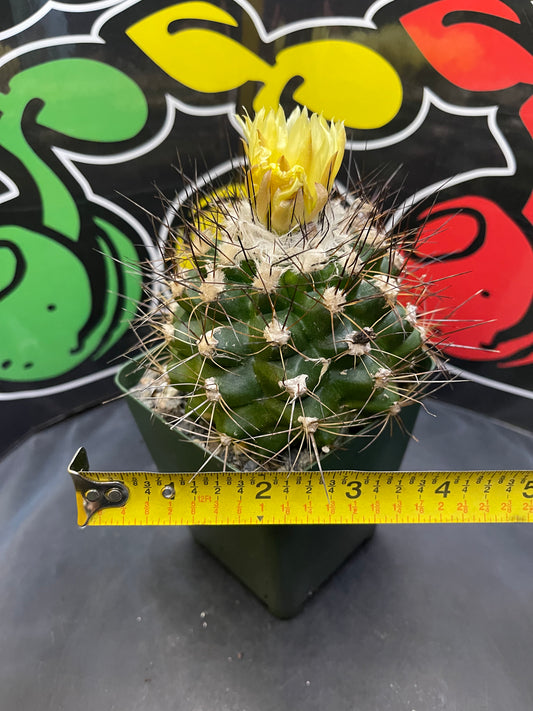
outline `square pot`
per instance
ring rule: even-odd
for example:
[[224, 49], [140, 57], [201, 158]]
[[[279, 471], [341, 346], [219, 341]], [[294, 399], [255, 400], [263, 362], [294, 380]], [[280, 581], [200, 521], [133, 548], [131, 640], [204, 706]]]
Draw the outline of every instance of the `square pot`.
[[[264, 602], [272, 614], [282, 619], [296, 615], [308, 597], [365, 541], [372, 536], [376, 526], [336, 524], [260, 525], [246, 525], [192, 526], [191, 531], [194, 539], [206, 548], [228, 569]], [[125, 395], [132, 414], [159, 470], [163, 472], [197, 472], [205, 462], [205, 450], [186, 435], [170, 428], [162, 416], [155, 413], [130, 392], [136, 387], [142, 375], [139, 362], [134, 360], [125, 365], [117, 374], [116, 383]], [[368, 447], [364, 439], [355, 439], [347, 447], [328, 454], [321, 462], [325, 470], [393, 471], [400, 467], [409, 438], [398, 426], [392, 433], [385, 432]], [[419, 408], [414, 405], [401, 411], [406, 431], [412, 431]], [[223, 471], [223, 461], [217, 457], [211, 457], [208, 467], [210, 471]]]

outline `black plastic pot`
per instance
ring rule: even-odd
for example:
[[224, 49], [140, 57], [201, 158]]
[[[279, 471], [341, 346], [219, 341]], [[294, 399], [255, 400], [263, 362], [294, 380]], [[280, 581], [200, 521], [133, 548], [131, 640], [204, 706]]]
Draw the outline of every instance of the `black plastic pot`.
[[[192, 537], [206, 548], [266, 604], [271, 613], [280, 618], [289, 618], [296, 614], [310, 595], [365, 541], [373, 535], [375, 525], [257, 525], [235, 526], [191, 526]], [[126, 397], [133, 416], [159, 470], [191, 472], [197, 471], [205, 462], [205, 451], [184, 434], [170, 428], [166, 422], [130, 393], [137, 385], [142, 373], [137, 362], [133, 361], [124, 366], [117, 376], [116, 382]], [[345, 449], [330, 454], [321, 461], [324, 469], [383, 471], [399, 469], [409, 437], [396, 426], [392, 434], [387, 431], [363, 451], [365, 440], [356, 439]], [[415, 405], [404, 410], [401, 415], [407, 431], [412, 431], [419, 408]], [[209, 471], [223, 471], [223, 462], [214, 456], [209, 463]]]

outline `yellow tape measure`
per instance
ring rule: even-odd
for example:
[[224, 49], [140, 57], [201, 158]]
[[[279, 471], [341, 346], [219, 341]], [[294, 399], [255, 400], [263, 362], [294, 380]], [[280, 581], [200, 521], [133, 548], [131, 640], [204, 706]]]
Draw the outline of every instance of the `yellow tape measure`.
[[233, 472], [169, 473], [139, 472], [90, 472], [86, 451], [81, 448], [68, 468], [75, 485], [79, 525], [237, 525], [266, 524], [317, 524], [533, 522], [533, 471], [399, 472], [325, 471], [321, 472], [260, 472], [238, 473]]

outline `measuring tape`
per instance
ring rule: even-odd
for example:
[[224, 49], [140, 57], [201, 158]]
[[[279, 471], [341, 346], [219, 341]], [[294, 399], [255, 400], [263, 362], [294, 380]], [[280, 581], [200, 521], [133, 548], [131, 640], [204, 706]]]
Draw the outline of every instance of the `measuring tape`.
[[328, 471], [296, 472], [206, 472], [196, 473], [113, 472], [90, 472], [86, 450], [80, 448], [68, 468], [75, 486], [79, 526], [112, 525], [116, 526], [143, 525], [190, 525], [439, 523], [533, 522], [533, 471], [399, 472]]

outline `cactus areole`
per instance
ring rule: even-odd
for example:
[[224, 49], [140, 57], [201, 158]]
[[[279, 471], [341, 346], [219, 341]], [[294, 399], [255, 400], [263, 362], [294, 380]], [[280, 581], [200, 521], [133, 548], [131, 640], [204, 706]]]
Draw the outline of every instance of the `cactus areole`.
[[408, 250], [402, 236], [386, 234], [379, 206], [370, 203], [361, 190], [340, 195], [333, 185], [344, 155], [345, 133], [342, 123], [328, 123], [321, 117], [296, 108], [287, 120], [281, 108], [240, 119], [246, 155], [242, 184], [206, 200], [195, 196], [181, 227], [174, 232], [174, 242], [162, 282], [161, 303], [149, 319], [158, 345], [146, 352], [143, 400], [165, 415], [170, 426], [191, 433], [209, 452], [239, 468], [298, 470], [317, 464], [322, 456], [363, 433], [378, 433], [391, 421], [399, 418], [402, 408], [418, 401], [436, 359], [426, 342], [430, 324], [416, 312], [416, 295], [409, 295], [404, 277]]

